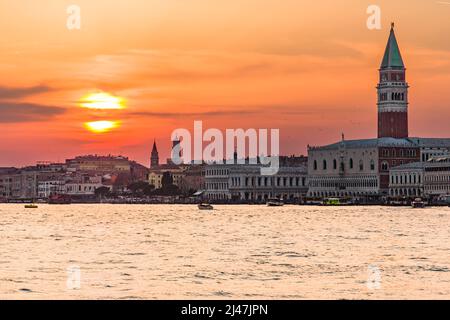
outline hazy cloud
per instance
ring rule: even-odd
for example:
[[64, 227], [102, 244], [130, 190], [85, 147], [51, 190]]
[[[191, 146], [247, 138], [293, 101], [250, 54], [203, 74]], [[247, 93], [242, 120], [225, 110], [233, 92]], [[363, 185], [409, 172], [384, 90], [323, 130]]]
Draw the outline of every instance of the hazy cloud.
[[128, 114], [136, 117], [149, 117], [170, 118], [200, 117], [204, 116], [208, 117], [219, 116], [235, 115], [252, 114], [260, 112], [256, 110], [231, 110], [227, 111], [223, 110], [218, 110], [214, 111], [196, 112], [185, 113], [181, 113], [159, 112], [145, 112], [147, 111], [139, 112], [135, 112]]
[[0, 100], [13, 99], [21, 98], [36, 94], [48, 92], [52, 90], [50, 87], [42, 85], [38, 85], [40, 86], [24, 87], [4, 87], [0, 86]]
[[59, 107], [42, 105], [26, 103], [18, 103], [0, 102], [0, 123], [32, 122], [45, 121], [52, 117], [62, 114], [67, 110]]

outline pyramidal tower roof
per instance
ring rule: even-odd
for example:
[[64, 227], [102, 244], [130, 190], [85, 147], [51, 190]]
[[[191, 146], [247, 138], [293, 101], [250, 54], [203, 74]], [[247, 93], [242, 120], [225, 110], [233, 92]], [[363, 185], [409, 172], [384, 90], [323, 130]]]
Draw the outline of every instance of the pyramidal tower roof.
[[156, 141], [154, 141], [153, 148], [152, 149], [152, 153], [157, 152]]
[[404, 65], [399, 48], [396, 38], [394, 30], [394, 23], [392, 23], [391, 27], [390, 34], [386, 48], [381, 66], [381, 69], [390, 68], [404, 68]]

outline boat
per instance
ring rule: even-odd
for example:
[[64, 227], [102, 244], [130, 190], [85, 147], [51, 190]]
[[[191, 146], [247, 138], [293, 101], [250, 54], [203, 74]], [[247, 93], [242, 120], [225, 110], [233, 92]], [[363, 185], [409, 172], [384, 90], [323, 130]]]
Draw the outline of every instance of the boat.
[[267, 206], [273, 207], [277, 207], [285, 205], [284, 204], [283, 199], [273, 198], [269, 198], [267, 202]]
[[69, 195], [59, 194], [54, 194], [56, 195], [51, 195], [48, 199], [48, 203], [51, 204], [71, 204], [71, 198]]
[[307, 205], [322, 205], [323, 203], [322, 201], [314, 200], [308, 200], [304, 203]]
[[401, 201], [399, 200], [393, 200], [389, 202], [389, 205], [392, 206], [406, 206], [408, 205], [406, 200]]
[[425, 208], [426, 204], [421, 198], [416, 198], [411, 204], [413, 208]]
[[212, 205], [204, 200], [202, 199], [204, 198], [205, 190], [199, 190], [193, 194], [194, 197], [198, 197], [199, 199], [198, 209], [201, 210], [212, 210], [214, 209]]
[[328, 206], [337, 206], [342, 205], [341, 200], [338, 198], [328, 198], [323, 200], [323, 205]]
[[31, 204], [26, 204], [24, 207], [28, 209], [34, 209], [38, 208], [38, 205], [37, 205], [33, 203]]
[[207, 203], [200, 203], [199, 205], [198, 203], [198, 208], [201, 210], [213, 210], [213, 206], [211, 204]]
[[434, 202], [434, 204], [439, 205], [445, 206], [449, 206], [450, 208], [450, 195], [442, 195], [438, 197], [437, 201]]

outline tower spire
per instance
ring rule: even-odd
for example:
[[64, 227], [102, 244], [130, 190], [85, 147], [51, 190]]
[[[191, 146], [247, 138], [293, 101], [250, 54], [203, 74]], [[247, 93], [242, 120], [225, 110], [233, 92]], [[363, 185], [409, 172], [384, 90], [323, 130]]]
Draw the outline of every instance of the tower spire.
[[381, 69], [394, 68], [405, 68], [403, 61], [399, 48], [394, 29], [395, 24], [393, 21], [391, 24], [390, 34], [381, 65]]
[[154, 141], [151, 153], [151, 161], [150, 166], [151, 168], [159, 166], [159, 155], [156, 144], [156, 140], [154, 140]]

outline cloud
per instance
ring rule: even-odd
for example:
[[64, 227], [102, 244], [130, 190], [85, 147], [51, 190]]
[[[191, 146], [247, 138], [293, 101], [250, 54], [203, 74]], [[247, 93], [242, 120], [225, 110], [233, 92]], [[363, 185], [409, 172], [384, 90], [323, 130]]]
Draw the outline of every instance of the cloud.
[[20, 103], [0, 102], [0, 123], [7, 123], [30, 122], [34, 122], [45, 121], [52, 117], [62, 114], [67, 110], [59, 107], [42, 105], [26, 103]]
[[139, 117], [150, 117], [169, 118], [173, 118], [200, 117], [204, 116], [208, 117], [234, 115], [253, 114], [259, 112], [258, 110], [236, 110], [232, 111], [218, 110], [213, 111], [199, 112], [181, 113], [159, 112], [148, 112], [144, 111], [140, 112], [134, 112], [129, 114], [130, 116]]
[[327, 39], [323, 37], [318, 39], [314, 39], [299, 41], [302, 37], [298, 36], [286, 41], [286, 39], [278, 39], [275, 41], [268, 42], [263, 42], [263, 44], [256, 48], [256, 52], [275, 55], [296, 56], [312, 56], [316, 58], [324, 58], [326, 59], [333, 58], [337, 59], [342, 58], [349, 58], [358, 59], [364, 57], [363, 52], [356, 48], [352, 43], [348, 43], [341, 41]]
[[26, 97], [32, 95], [48, 92], [52, 90], [50, 87], [42, 85], [38, 85], [40, 86], [24, 87], [4, 87], [0, 86], [0, 100], [12, 99], [16, 99]]
[[[331, 115], [331, 111], [335, 110], [335, 106], [313, 106], [297, 104], [269, 104], [265, 105], [255, 105], [251, 106], [233, 105], [224, 105], [220, 106], [221, 109], [193, 112], [177, 112], [143, 111], [137, 111], [128, 113], [124, 116], [135, 117], [140, 117], [169, 118], [174, 119], [179, 118], [214, 117], [239, 116], [243, 115], [266, 114], [275, 114], [279, 116], [306, 116], [327, 115]], [[349, 112], [355, 110], [352, 108], [342, 108], [343, 112]], [[194, 108], [190, 106], [186, 108]]]

